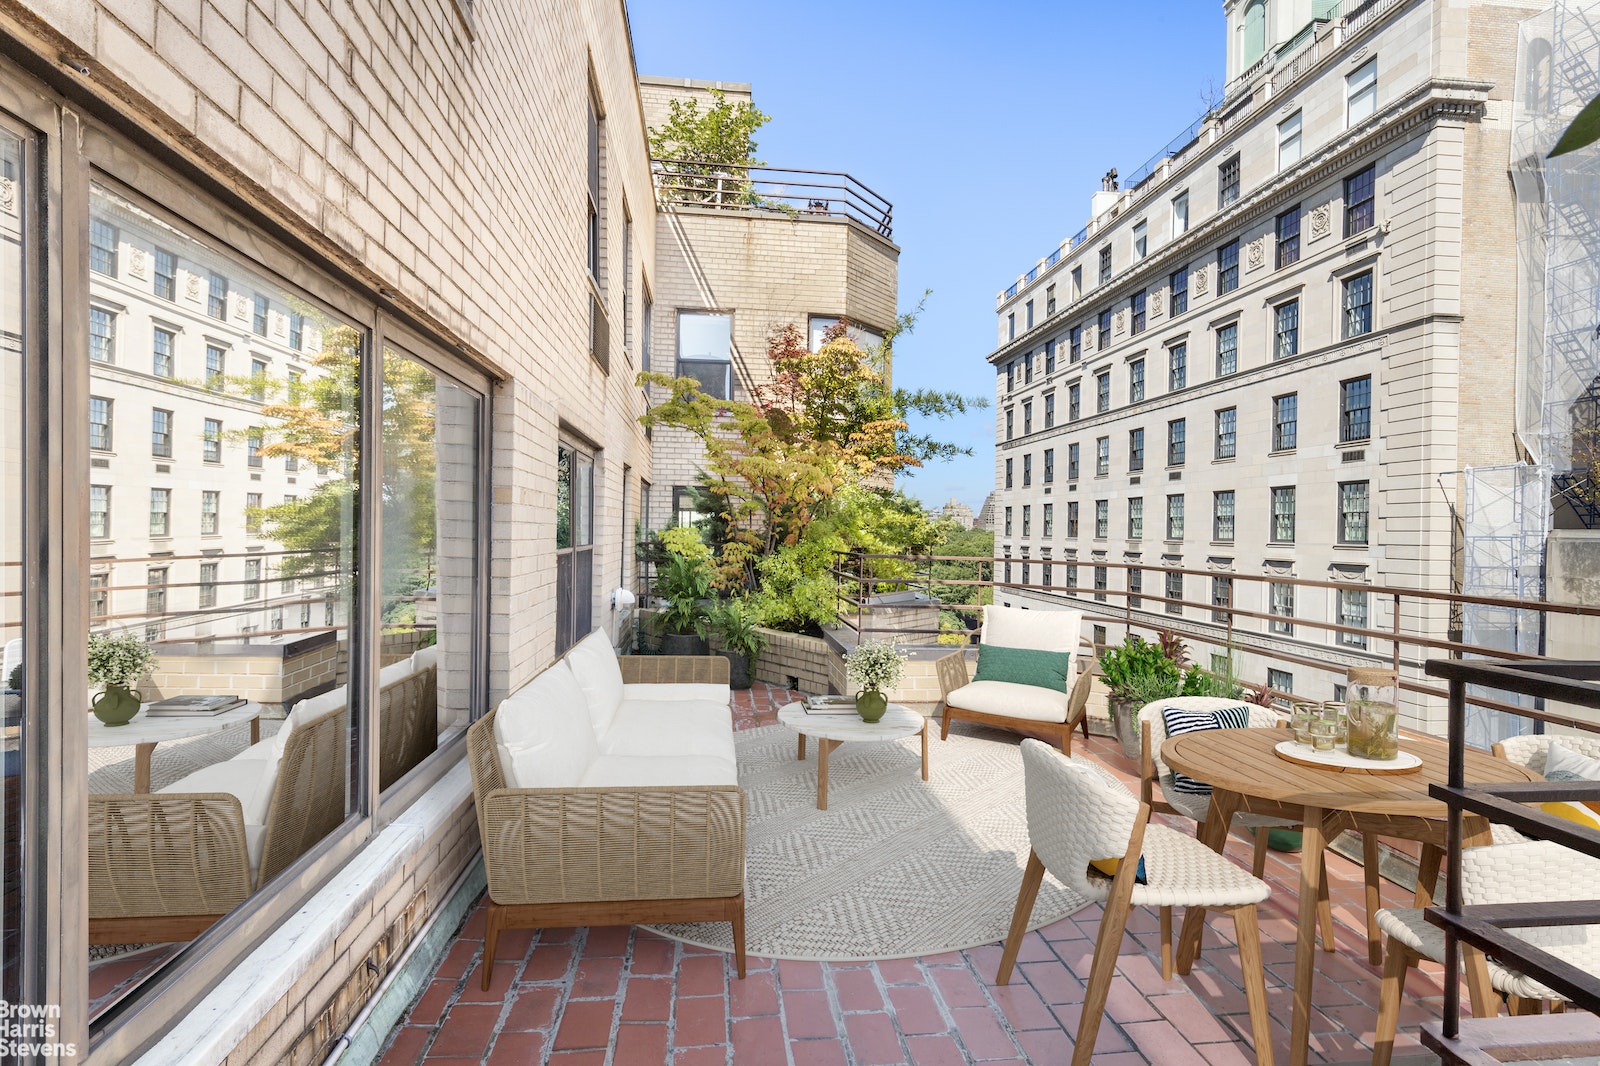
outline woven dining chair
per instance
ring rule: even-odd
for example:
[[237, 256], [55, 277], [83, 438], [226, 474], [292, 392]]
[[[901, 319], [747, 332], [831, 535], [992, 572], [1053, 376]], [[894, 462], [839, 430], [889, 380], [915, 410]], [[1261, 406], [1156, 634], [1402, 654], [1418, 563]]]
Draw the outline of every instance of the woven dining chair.
[[[1467, 906], [1587, 900], [1594, 897], [1594, 886], [1600, 879], [1600, 861], [1548, 841], [1531, 840], [1464, 849], [1461, 854], [1462, 900]], [[1420, 908], [1396, 908], [1379, 911], [1377, 922], [1390, 939], [1382, 982], [1373, 1058], [1374, 1066], [1388, 1066], [1392, 1056], [1402, 993], [1408, 970], [1424, 957], [1439, 963], [1444, 957], [1445, 931], [1427, 922]], [[1488, 988], [1484, 987], [1484, 970], [1473, 973], [1483, 956], [1468, 958], [1468, 983], [1473, 1016], [1481, 1018], [1497, 1015], [1500, 1000], [1491, 991], [1507, 995], [1510, 1015], [1537, 1014], [1543, 1001], [1567, 1002], [1560, 994], [1521, 973], [1489, 959], [1485, 964]], [[1600, 926], [1521, 927], [1518, 937], [1589, 973], [1600, 972]]]
[[[1069, 759], [1043, 742], [1029, 739], [1022, 742], [1026, 803], [1031, 849], [996, 981], [1007, 985], [1046, 869], [1072, 891], [1104, 905], [1072, 1060], [1075, 1066], [1089, 1066], [1130, 908], [1135, 905], [1159, 907], [1163, 938], [1170, 943], [1172, 907], [1203, 907], [1232, 913], [1258, 1064], [1272, 1066], [1272, 1048], [1256, 905], [1270, 896], [1267, 884], [1186, 834], [1150, 821], [1151, 806], [1135, 797], [1107, 771], [1083, 759]], [[1091, 868], [1090, 862], [1121, 856], [1115, 878]], [[1147, 883], [1136, 882], [1142, 858]]]

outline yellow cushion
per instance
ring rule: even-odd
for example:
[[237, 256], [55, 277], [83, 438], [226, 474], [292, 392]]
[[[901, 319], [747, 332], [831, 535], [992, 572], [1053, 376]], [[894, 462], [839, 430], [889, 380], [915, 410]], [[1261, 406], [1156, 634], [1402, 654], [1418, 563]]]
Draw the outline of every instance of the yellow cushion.
[[1591, 802], [1585, 803], [1552, 801], [1542, 803], [1540, 809], [1545, 813], [1571, 821], [1588, 828], [1600, 830], [1600, 803]]
[[[1120, 866], [1121, 857], [1091, 860], [1089, 866], [1108, 877], [1115, 877]], [[1135, 879], [1137, 884], [1147, 884], [1144, 860], [1141, 856]]]

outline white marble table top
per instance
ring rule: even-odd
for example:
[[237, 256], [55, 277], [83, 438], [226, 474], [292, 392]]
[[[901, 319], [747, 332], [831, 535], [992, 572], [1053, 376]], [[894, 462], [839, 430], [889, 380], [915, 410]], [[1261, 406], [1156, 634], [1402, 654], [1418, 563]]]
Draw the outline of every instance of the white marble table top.
[[256, 719], [262, 713], [259, 705], [249, 702], [213, 716], [176, 716], [148, 717], [142, 709], [128, 724], [114, 727], [107, 726], [91, 713], [88, 717], [88, 747], [93, 748], [152, 744], [210, 734]]
[[780, 723], [808, 737], [845, 742], [887, 742], [914, 735], [922, 731], [927, 721], [924, 716], [902, 705], [890, 703], [881, 721], [869, 724], [853, 714], [836, 714], [816, 715], [806, 713], [803, 703], [793, 702], [779, 709], [778, 718]]

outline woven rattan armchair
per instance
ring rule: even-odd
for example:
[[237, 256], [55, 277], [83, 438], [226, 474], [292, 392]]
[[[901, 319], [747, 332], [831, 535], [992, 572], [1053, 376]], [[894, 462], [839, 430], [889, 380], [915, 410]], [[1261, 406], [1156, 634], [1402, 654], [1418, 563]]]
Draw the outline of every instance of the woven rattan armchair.
[[[738, 786], [507, 788], [495, 748], [496, 708], [468, 729], [468, 753], [488, 884], [488, 902], [483, 989], [489, 989], [498, 935], [508, 929], [671, 921], [731, 923], [738, 976], [745, 977], [744, 914], [745, 796]], [[624, 656], [618, 660], [626, 683], [729, 683], [726, 657]]]
[[436, 750], [438, 731], [437, 692], [437, 669], [429, 665], [385, 687], [379, 693], [379, 745], [380, 789], [386, 789]]
[[89, 795], [89, 943], [161, 943], [194, 939], [249, 894], [299, 858], [344, 820], [349, 745], [346, 708], [339, 707], [294, 728], [285, 744], [269, 803], [258, 866], [253, 877], [241, 800], [228, 793], [150, 793]]

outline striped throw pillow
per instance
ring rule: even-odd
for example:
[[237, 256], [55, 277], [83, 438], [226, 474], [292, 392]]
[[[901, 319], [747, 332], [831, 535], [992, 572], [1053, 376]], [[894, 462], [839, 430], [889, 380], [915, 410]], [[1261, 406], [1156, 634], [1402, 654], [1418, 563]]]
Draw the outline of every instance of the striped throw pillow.
[[[1195, 711], [1169, 707], [1162, 710], [1167, 736], [1171, 738], [1194, 732], [1222, 728], [1249, 728], [1249, 707], [1242, 705], [1209, 711]], [[1211, 786], [1181, 773], [1173, 771], [1172, 791], [1193, 795], [1211, 795]]]

